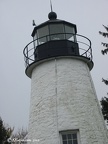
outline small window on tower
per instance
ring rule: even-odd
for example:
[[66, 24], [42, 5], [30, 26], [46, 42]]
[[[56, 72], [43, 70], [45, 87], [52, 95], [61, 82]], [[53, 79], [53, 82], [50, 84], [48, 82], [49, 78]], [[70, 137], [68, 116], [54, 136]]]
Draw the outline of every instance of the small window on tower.
[[78, 137], [78, 131], [63, 131], [65, 132], [61, 132], [61, 144], [80, 144], [79, 141], [79, 137], [78, 139], [79, 135]]

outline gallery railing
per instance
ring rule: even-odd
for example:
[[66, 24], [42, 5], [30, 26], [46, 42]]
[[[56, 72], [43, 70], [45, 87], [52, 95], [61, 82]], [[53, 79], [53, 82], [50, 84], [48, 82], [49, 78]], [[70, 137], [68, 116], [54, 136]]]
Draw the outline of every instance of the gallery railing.
[[28, 67], [31, 63], [35, 62], [35, 60], [34, 53], [37, 47], [38, 46], [43, 44], [49, 41], [60, 40], [68, 40], [73, 42], [78, 43], [79, 49], [79, 56], [82, 56], [88, 58], [90, 60], [92, 60], [92, 53], [91, 42], [87, 37], [77, 34], [76, 35], [72, 33], [55, 33], [57, 34], [52, 34], [41, 37], [36, 39], [32, 41], [28, 44], [26, 46], [23, 51], [25, 63], [25, 66]]

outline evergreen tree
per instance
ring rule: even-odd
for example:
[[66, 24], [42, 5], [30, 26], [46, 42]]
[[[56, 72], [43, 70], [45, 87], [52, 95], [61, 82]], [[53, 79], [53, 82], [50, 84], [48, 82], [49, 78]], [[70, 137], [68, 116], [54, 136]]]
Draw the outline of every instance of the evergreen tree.
[[8, 126], [4, 125], [3, 121], [0, 117], [0, 144], [9, 144], [13, 143], [18, 144], [27, 144], [27, 134], [28, 134], [27, 130], [23, 129], [24, 128], [20, 129], [19, 130], [19, 131], [13, 134], [14, 127], [13, 129]]
[[[104, 118], [108, 125], [108, 98], [107, 97], [103, 97], [105, 98], [102, 98], [100, 102], [101, 102], [101, 107]], [[101, 43], [104, 48], [101, 52], [102, 52], [103, 56], [104, 55], [108, 53], [108, 43], [105, 43], [103, 42]], [[103, 32], [99, 31], [99, 35], [100, 33], [103, 37], [108, 38], [108, 26], [104, 26], [103, 24], [104, 29], [105, 27], [106, 32]], [[104, 82], [107, 86], [108, 84], [108, 80], [107, 80], [103, 78], [102, 77], [102, 82]]]
[[[108, 43], [101, 42], [103, 43], [101, 43], [105, 48], [101, 51], [103, 55], [108, 53]], [[107, 27], [103, 25], [103, 26], [107, 32], [103, 32], [99, 31], [99, 35], [100, 34], [106, 38], [108, 38], [108, 27]]]
[[108, 98], [106, 97], [102, 98], [101, 101], [102, 111], [105, 121], [106, 119], [106, 121], [108, 125]]
[[0, 144], [8, 144], [7, 140], [11, 135], [13, 131], [13, 129], [11, 129], [11, 128], [7, 126], [8, 127], [5, 126], [2, 119], [0, 117]]

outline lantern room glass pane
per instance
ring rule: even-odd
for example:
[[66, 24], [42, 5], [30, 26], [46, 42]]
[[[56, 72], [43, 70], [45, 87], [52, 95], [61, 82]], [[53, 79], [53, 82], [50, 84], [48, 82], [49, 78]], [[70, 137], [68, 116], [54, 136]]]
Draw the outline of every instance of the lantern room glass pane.
[[36, 33], [33, 38], [33, 42], [34, 50], [36, 48], [37, 44], [37, 33]]
[[36, 33], [33, 38], [33, 40], [37, 39], [37, 33]]
[[49, 31], [48, 26], [44, 26], [44, 27], [38, 29], [37, 31], [38, 43], [39, 45], [44, 43], [48, 41], [49, 39]]
[[65, 39], [64, 30], [64, 25], [62, 24], [51, 24], [50, 27], [50, 39], [53, 40], [60, 40]]
[[67, 25], [65, 25], [66, 38], [67, 39], [74, 42], [76, 41], [75, 30], [75, 28], [73, 27], [71, 27]]

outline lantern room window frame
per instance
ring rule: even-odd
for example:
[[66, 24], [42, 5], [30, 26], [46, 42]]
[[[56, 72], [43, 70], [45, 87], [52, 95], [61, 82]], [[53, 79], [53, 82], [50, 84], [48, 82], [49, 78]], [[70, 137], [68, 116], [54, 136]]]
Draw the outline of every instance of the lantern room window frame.
[[77, 30], [76, 29], [76, 25], [68, 23], [69, 22], [61, 21], [54, 21], [50, 22], [47, 22], [40, 25], [36, 27], [35, 28], [32, 34], [33, 38], [34, 41], [36, 37], [37, 39], [37, 44], [35, 40], [34, 42], [35, 43], [34, 46], [37, 46], [52, 40], [69, 40], [74, 42], [78, 42], [76, 40], [76, 34]]

